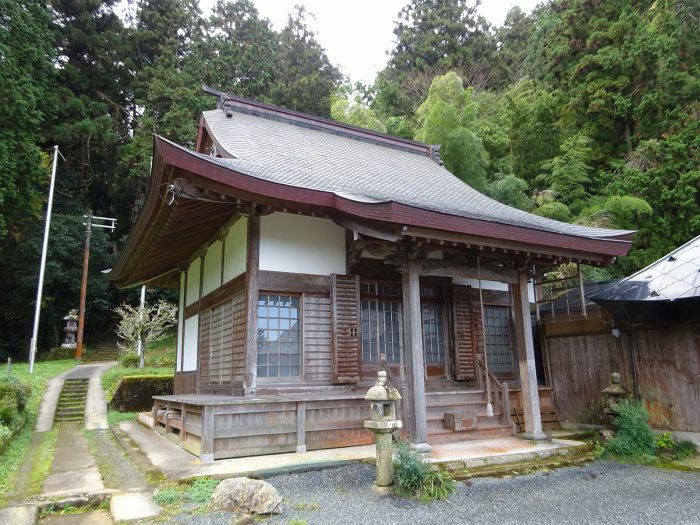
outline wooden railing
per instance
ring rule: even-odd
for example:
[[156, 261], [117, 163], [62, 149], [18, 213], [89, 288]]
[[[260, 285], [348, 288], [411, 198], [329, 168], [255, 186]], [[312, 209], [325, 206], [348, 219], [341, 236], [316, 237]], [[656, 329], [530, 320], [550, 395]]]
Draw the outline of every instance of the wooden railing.
[[479, 356], [477, 360], [478, 368], [478, 374], [479, 382], [484, 390], [491, 393], [491, 401], [494, 410], [494, 414], [500, 410], [502, 415], [502, 424], [506, 425], [511, 424], [511, 409], [509, 393], [509, 388], [507, 383], [501, 383], [491, 371], [488, 371], [483, 357]]

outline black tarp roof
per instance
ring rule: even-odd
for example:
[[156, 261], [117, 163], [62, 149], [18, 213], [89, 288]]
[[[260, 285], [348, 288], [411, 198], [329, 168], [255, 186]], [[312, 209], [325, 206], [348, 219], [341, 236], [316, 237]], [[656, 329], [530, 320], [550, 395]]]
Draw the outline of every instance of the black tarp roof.
[[606, 288], [587, 297], [612, 312], [618, 317], [634, 322], [662, 322], [700, 320], [700, 235], [640, 271], [626, 278], [618, 280]]

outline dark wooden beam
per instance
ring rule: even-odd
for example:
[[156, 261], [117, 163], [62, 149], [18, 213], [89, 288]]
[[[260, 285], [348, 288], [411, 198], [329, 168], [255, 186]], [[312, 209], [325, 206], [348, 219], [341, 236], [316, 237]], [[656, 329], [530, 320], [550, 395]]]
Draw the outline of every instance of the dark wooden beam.
[[267, 271], [260, 270], [258, 276], [258, 284], [259, 290], [274, 292], [309, 293], [313, 293], [330, 294], [330, 280], [329, 276]]
[[479, 279], [513, 284], [517, 282], [517, 276], [515, 271], [506, 269], [496, 270], [485, 268], [481, 268], [480, 272], [475, 268], [467, 265], [467, 263], [459, 264], [453, 262], [436, 259], [427, 259], [422, 262], [420, 273], [423, 276], [460, 277], [474, 279]]
[[[405, 234], [420, 238], [427, 238], [448, 243], [459, 243], [464, 244], [468, 247], [487, 247], [490, 253], [491, 248], [504, 249], [511, 252], [538, 258], [548, 258], [563, 257], [570, 258], [584, 262], [609, 264], [609, 258], [599, 253], [587, 252], [558, 247], [537, 245], [516, 240], [501, 239], [493, 237], [481, 237], [469, 234], [434, 230], [418, 227], [407, 227]], [[590, 244], [596, 244], [606, 241], [595, 241]]]

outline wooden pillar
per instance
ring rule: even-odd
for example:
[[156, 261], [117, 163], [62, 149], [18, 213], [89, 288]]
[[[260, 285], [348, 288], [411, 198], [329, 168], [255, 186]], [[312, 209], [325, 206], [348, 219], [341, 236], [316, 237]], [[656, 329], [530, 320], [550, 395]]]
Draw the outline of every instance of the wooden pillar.
[[296, 453], [303, 453], [307, 452], [305, 437], [306, 429], [306, 405], [304, 401], [298, 401], [296, 407], [296, 417], [297, 429], [296, 438], [297, 442]]
[[257, 308], [259, 292], [258, 281], [260, 241], [260, 216], [252, 212], [248, 219], [247, 259], [246, 264], [246, 334], [244, 367], [244, 378], [243, 393], [247, 396], [255, 395], [257, 385]]
[[414, 448], [420, 452], [429, 452], [431, 448], [427, 441], [427, 423], [425, 393], [425, 371], [423, 351], [422, 322], [420, 298], [419, 273], [419, 265], [417, 261], [409, 260], [406, 269], [402, 275], [403, 301], [403, 317], [404, 349], [406, 354], [407, 376], [407, 401], [402, 407], [408, 416], [409, 441]]
[[204, 405], [202, 409], [202, 416], [201, 437], [200, 435], [201, 443], [200, 458], [202, 462], [213, 462], [215, 458], [214, 453], [215, 421], [214, 422], [215, 415], [214, 414], [215, 406], [211, 405]]
[[515, 325], [519, 364], [521, 389], [525, 426], [525, 438], [536, 440], [547, 438], [542, 430], [537, 379], [534, 352], [534, 347], [528, 295], [528, 277], [527, 270], [517, 272], [517, 283], [511, 286], [513, 297]]

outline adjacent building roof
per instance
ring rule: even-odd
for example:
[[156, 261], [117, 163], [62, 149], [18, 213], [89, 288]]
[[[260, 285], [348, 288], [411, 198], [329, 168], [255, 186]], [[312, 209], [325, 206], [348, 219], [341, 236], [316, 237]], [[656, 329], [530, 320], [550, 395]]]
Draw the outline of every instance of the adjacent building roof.
[[[558, 222], [506, 206], [479, 193], [444, 168], [433, 146], [382, 134], [248, 100], [222, 95], [216, 110], [203, 112], [195, 152], [156, 136], [154, 140], [154, 158], [149, 191], [145, 204], [110, 277], [122, 286], [144, 282], [184, 267], [197, 250], [247, 203], [269, 210], [284, 210], [326, 216], [354, 230], [369, 224], [391, 229], [389, 238], [424, 238], [475, 246], [490, 247], [514, 254], [521, 253], [610, 265], [616, 256], [627, 254], [634, 232], [586, 227]], [[196, 189], [180, 192], [183, 184]]]
[[617, 281], [601, 291], [590, 295], [590, 299], [624, 318], [638, 322], [647, 322], [657, 320], [687, 320], [691, 317], [700, 319], [700, 235], [633, 275]]

